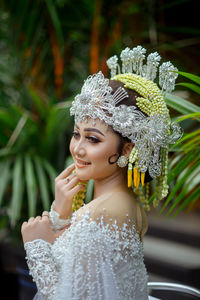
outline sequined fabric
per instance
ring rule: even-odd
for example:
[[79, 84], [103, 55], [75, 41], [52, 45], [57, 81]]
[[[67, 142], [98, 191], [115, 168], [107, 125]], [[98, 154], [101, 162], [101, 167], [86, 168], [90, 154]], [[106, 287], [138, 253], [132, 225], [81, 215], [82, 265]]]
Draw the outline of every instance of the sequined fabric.
[[66, 219], [61, 219], [59, 214], [53, 209], [54, 205], [54, 201], [51, 206], [49, 214], [49, 218], [51, 223], [51, 227], [54, 232], [56, 232], [62, 229], [66, 226], [70, 224], [71, 222], [71, 216], [70, 216]]
[[110, 215], [110, 210], [104, 208], [96, 210], [91, 206], [87, 209], [83, 208], [72, 214], [71, 225], [52, 245], [42, 240], [37, 240], [25, 243], [25, 249], [27, 253], [27, 262], [32, 276], [37, 285], [38, 293], [35, 299], [55, 300], [98, 300], [119, 299], [144, 300], [148, 299], [147, 292], [147, 275], [143, 260], [143, 247], [133, 221], [128, 214], [121, 214], [120, 217], [114, 213]]

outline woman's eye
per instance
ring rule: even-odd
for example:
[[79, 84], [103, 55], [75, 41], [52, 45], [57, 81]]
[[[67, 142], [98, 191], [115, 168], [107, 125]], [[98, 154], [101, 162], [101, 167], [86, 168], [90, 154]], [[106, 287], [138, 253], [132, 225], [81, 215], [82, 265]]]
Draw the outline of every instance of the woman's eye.
[[[101, 141], [97, 138], [92, 136], [88, 136], [84, 137], [90, 142], [93, 143], [97, 143]], [[79, 139], [80, 137], [80, 133], [76, 131], [73, 131], [72, 135], [75, 139]]]
[[89, 136], [87, 137], [86, 137], [89, 141], [93, 143], [97, 143], [101, 141], [97, 138], [95, 137]]
[[79, 137], [79, 133], [75, 131], [73, 131], [72, 135], [74, 138], [78, 138]]

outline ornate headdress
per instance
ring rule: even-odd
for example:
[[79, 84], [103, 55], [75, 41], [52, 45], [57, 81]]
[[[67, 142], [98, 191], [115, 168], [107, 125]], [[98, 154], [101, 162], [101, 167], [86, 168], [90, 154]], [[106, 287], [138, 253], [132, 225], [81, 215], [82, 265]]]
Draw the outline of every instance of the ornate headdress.
[[[118, 59], [116, 55], [107, 60], [107, 64], [111, 71], [111, 79], [119, 81], [124, 84], [124, 87], [138, 92], [141, 96], [136, 98], [136, 102], [141, 111], [137, 110], [136, 106], [119, 105], [121, 101], [128, 97], [128, 93], [121, 86], [113, 93], [112, 89], [109, 85], [109, 80], [105, 78], [101, 72], [88, 77], [83, 86], [80, 93], [75, 97], [70, 110], [70, 114], [75, 116], [75, 121], [83, 121], [87, 122], [88, 117], [93, 119], [95, 125], [95, 119], [99, 119], [112, 126], [114, 130], [120, 133], [123, 137], [127, 137], [134, 143], [134, 147], [129, 158], [128, 173], [128, 186], [133, 188], [138, 194], [140, 200], [147, 210], [149, 207], [148, 201], [149, 193], [149, 183], [144, 184], [144, 177], [147, 170], [152, 178], [156, 180], [155, 188], [154, 207], [167, 195], [168, 190], [167, 179], [168, 145], [176, 142], [182, 135], [182, 131], [178, 124], [171, 124], [168, 110], [163, 95], [164, 91], [172, 92], [174, 88], [178, 70], [169, 62], [163, 63], [159, 68], [159, 84], [161, 89], [152, 81], [156, 78], [159, 62], [161, 58], [157, 52], [149, 54], [145, 66], [144, 62], [146, 50], [140, 46], [131, 49], [127, 48], [121, 52], [122, 69], [120, 73], [120, 67], [118, 63]], [[134, 180], [132, 183], [132, 169], [134, 163], [133, 175]]]

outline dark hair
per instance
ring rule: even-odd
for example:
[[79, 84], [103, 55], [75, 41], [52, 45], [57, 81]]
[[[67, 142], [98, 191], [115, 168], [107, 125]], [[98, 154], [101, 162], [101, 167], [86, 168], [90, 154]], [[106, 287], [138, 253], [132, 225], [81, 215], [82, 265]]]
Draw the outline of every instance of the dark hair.
[[[141, 97], [141, 95], [135, 91], [124, 87], [124, 84], [118, 81], [114, 80], [109, 80], [109, 85], [112, 89], [112, 95], [119, 87], [123, 87], [126, 91], [127, 92], [129, 97], [124, 99], [117, 104], [116, 106], [124, 105], [129, 106], [136, 106], [137, 108], [137, 110], [141, 111], [143, 114], [147, 116], [144, 112], [143, 113], [139, 107], [138, 107], [136, 103], [136, 99], [137, 97]], [[119, 132], [117, 132], [111, 127], [113, 132], [119, 136], [119, 145], [118, 149], [119, 155], [121, 155], [123, 148], [124, 144], [126, 143], [130, 143], [131, 141], [131, 140], [127, 138], [122, 136]], [[145, 182], [148, 182], [152, 180], [151, 175], [150, 177], [149, 173], [147, 169], [145, 177]]]
[[137, 106], [136, 102], [136, 98], [139, 97], [141, 97], [141, 95], [135, 91], [124, 87], [124, 83], [114, 80], [109, 80], [109, 85], [112, 89], [112, 94], [120, 87], [124, 88], [128, 94], [129, 97], [124, 99], [115, 106], [118, 106], [124, 104], [124, 105], [129, 106], [136, 106], [139, 111], [141, 111], [141, 109]]

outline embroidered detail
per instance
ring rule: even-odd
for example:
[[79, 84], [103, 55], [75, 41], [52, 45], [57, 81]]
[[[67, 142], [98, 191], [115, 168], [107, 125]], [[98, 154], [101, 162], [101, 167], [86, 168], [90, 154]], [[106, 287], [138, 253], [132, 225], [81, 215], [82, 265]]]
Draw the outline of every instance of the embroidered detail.
[[51, 244], [45, 241], [40, 239], [35, 240], [30, 242], [25, 243], [24, 246], [27, 255], [26, 258], [28, 266], [30, 271], [29, 272], [36, 284], [39, 292], [44, 298], [46, 300], [52, 299], [55, 290], [55, 286], [58, 280], [58, 270], [53, 258], [51, 250]]
[[88, 300], [129, 299], [133, 300], [144, 299], [148, 299], [147, 294], [147, 275], [143, 260], [143, 246], [136, 231], [133, 221], [129, 221], [129, 216], [124, 215], [124, 222], [118, 222], [117, 217], [110, 216], [105, 209], [100, 214], [94, 214], [88, 210], [84, 212], [82, 216], [78, 219], [77, 211], [72, 214], [71, 226], [65, 230], [63, 234], [59, 236], [53, 245], [37, 240], [29, 243], [27, 255], [31, 274], [36, 282], [40, 293], [46, 296], [46, 300], [75, 300], [79, 299]]
[[49, 214], [49, 218], [51, 223], [51, 227], [55, 232], [62, 229], [66, 226], [70, 224], [71, 222], [71, 216], [66, 219], [61, 219], [59, 213], [58, 213], [53, 209], [54, 201], [51, 206], [50, 212]]

